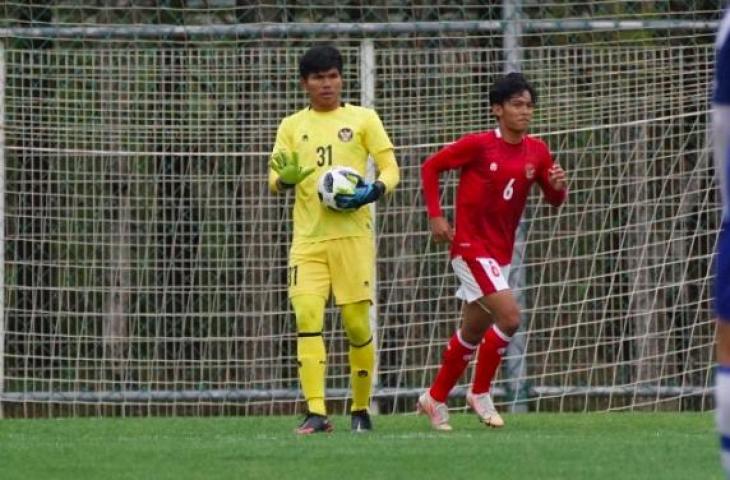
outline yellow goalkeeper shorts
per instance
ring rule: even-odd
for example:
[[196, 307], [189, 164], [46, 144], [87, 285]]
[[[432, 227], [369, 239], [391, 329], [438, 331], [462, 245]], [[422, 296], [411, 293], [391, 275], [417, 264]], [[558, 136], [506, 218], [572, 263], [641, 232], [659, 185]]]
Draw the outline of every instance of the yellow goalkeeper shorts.
[[337, 239], [292, 245], [289, 262], [288, 279], [289, 298], [305, 294], [314, 294], [328, 299], [331, 291], [338, 306], [373, 299], [374, 243], [372, 237], [349, 237]]

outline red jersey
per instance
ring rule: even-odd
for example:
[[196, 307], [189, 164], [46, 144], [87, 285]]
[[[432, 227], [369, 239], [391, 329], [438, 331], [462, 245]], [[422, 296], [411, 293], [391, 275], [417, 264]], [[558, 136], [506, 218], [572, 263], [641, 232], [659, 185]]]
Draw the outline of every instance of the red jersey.
[[451, 257], [462, 256], [469, 258], [484, 257], [492, 258], [502, 266], [510, 264], [512, 258], [516, 229], [525, 207], [530, 188], [535, 181], [540, 185], [546, 200], [554, 206], [562, 204], [567, 194], [566, 189], [556, 191], [549, 183], [549, 171], [553, 165], [552, 156], [546, 144], [540, 140], [526, 135], [519, 144], [510, 144], [502, 139], [500, 132], [496, 129], [486, 132], [466, 135], [455, 142], [445, 147], [426, 160], [421, 169], [423, 189], [429, 218], [442, 216], [439, 188], [439, 175], [442, 171], [461, 168], [457, 191], [455, 219], [455, 235], [451, 247]]

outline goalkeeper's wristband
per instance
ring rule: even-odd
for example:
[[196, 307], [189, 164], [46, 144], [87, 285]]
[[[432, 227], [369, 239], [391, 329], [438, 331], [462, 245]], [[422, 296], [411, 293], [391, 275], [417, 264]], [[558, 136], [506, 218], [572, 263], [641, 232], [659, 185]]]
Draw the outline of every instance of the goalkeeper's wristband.
[[377, 201], [380, 198], [385, 194], [386, 188], [384, 183], [378, 180], [377, 180], [373, 183], [373, 187], [375, 191], [373, 201]]
[[284, 190], [291, 189], [295, 187], [295, 184], [291, 184], [283, 182], [281, 178], [277, 178], [276, 182], [278, 187], [280, 190]]

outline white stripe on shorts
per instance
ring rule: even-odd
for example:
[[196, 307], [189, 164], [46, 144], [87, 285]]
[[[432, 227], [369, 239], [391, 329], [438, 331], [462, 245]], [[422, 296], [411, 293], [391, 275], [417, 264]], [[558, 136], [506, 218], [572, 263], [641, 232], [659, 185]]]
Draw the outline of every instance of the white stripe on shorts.
[[[460, 285], [456, 292], [456, 297], [470, 303], [484, 296], [485, 294], [467, 264], [461, 256], [457, 256], [452, 259], [451, 263], [455, 273], [460, 282]], [[506, 290], [510, 288], [507, 281], [510, 270], [509, 264], [500, 268], [498, 264], [494, 259], [488, 258], [477, 258], [477, 260], [496, 291]], [[492, 271], [492, 266], [496, 266], [500, 269], [501, 275], [494, 275]]]

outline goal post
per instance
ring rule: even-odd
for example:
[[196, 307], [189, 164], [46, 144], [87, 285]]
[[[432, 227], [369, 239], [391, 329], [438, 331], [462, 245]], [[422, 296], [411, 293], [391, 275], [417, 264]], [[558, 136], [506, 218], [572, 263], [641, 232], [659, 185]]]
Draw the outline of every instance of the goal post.
[[[506, 26], [499, 7], [471, 7], [410, 12], [386, 6], [360, 18], [346, 7], [329, 13], [342, 22], [301, 20], [315, 11], [292, 6], [285, 23], [278, 10], [231, 7], [165, 10], [166, 18], [186, 18], [181, 24], [154, 25], [143, 11], [132, 10], [133, 25], [90, 23], [62, 6], [54, 12], [55, 24], [0, 23], [0, 172], [0, 226], [4, 222], [0, 275], [0, 400], [6, 416], [73, 414], [275, 414], [296, 412], [302, 401], [297, 378], [293, 313], [286, 295], [286, 258], [291, 235], [291, 196], [271, 196], [266, 188], [267, 160], [279, 120], [307, 104], [298, 82], [297, 60], [311, 43], [334, 42], [345, 56], [344, 99], [376, 108], [396, 148], [402, 183], [376, 208], [377, 296], [370, 319], [376, 330], [378, 361], [373, 405], [383, 413], [406, 413], [435, 376], [445, 343], [458, 324], [460, 310], [445, 249], [431, 243], [421, 192], [419, 166], [428, 155], [465, 133], [491, 127], [486, 102], [489, 85], [508, 68], [520, 68], [540, 92], [532, 133], [546, 141], [570, 176], [570, 201], [558, 211], [543, 203], [535, 190], [523, 222], [522, 283], [514, 286], [523, 306], [524, 348], [504, 360], [520, 366], [515, 378], [499, 375], [493, 391], [499, 407], [510, 404], [510, 381], [523, 386], [519, 403], [532, 411], [647, 409], [705, 410], [711, 407], [713, 324], [709, 303], [710, 267], [719, 224], [712, 165], [706, 142], [717, 8], [663, 11], [626, 2], [569, 2], [561, 6], [505, 1], [519, 13], [519, 21]], [[327, 309], [325, 328], [328, 362], [327, 394], [334, 412], [344, 412], [349, 396], [347, 344], [336, 309]], [[442, 204], [452, 220], [456, 174], [442, 177]], [[469, 371], [454, 391], [456, 409], [462, 405]]]

